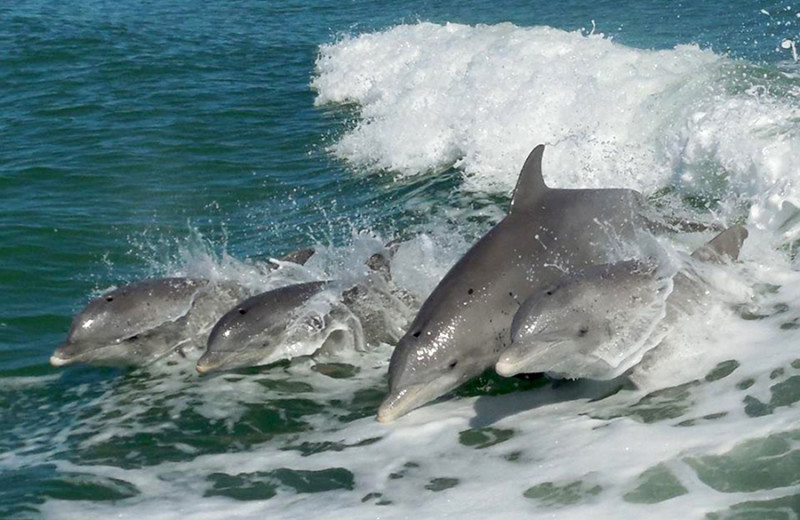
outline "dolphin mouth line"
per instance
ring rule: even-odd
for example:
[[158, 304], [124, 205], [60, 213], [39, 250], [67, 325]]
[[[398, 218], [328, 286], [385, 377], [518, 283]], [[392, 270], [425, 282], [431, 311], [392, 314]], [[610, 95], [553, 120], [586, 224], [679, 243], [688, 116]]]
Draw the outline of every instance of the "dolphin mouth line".
[[81, 351], [75, 355], [67, 357], [64, 357], [62, 352], [59, 352], [61, 349], [69, 345], [75, 345], [79, 343], [66, 342], [60, 345], [50, 357], [50, 362], [52, 366], [58, 367], [70, 364], [70, 363], [77, 362], [82, 356], [115, 346], [119, 345], [122, 341], [119, 341], [114, 343], [98, 346]]
[[73, 362], [73, 359], [69, 358], [64, 358], [60, 356], [56, 353], [53, 353], [49, 359], [51, 366], [58, 367], [64, 366], [69, 364]]
[[376, 419], [381, 423], [389, 423], [402, 416], [446, 394], [464, 382], [461, 378], [450, 378], [443, 381], [438, 379], [427, 383], [416, 384], [405, 387], [398, 391], [389, 393], [379, 406]]
[[[59, 367], [73, 363], [80, 362], [80, 359], [86, 355], [121, 345], [127, 340], [123, 339], [115, 342], [102, 345], [80, 351], [78, 354], [68, 357], [63, 357], [59, 351], [65, 346], [79, 344], [74, 342], [66, 342], [60, 345], [52, 355], [49, 360], [50, 364], [55, 367]], [[163, 353], [158, 355], [145, 365], [151, 364], [161, 358], [168, 355], [184, 345], [191, 342], [189, 338], [184, 338], [167, 349]], [[133, 336], [144, 334], [152, 330], [146, 330]]]
[[[495, 365], [495, 371], [500, 375], [504, 377], [511, 377], [518, 374], [526, 372], [546, 372], [546, 370], [538, 370], [538, 368], [532, 368], [526, 367], [527, 364], [554, 348], [564, 343], [566, 340], [553, 340], [549, 341], [537, 341], [531, 346], [524, 347], [524, 355], [515, 355], [513, 360], [506, 360], [507, 354], [502, 356], [500, 360]], [[543, 345], [542, 349], [537, 348], [537, 345]]]
[[[198, 360], [195, 365], [195, 369], [198, 373], [202, 374], [223, 369], [233, 361], [237, 360], [241, 355], [248, 350], [227, 350], [214, 350], [213, 352], [206, 350]], [[238, 368], [246, 368], [243, 366], [230, 367], [231, 370]]]

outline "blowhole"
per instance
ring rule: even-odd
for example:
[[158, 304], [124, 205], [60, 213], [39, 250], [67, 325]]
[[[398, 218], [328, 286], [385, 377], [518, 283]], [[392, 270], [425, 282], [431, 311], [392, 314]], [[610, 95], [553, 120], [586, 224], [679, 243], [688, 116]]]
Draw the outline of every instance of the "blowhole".
[[105, 298], [107, 302], [112, 302], [114, 299], [114, 297], [110, 296], [108, 296]]
[[244, 315], [248, 313], [247, 309], [241, 308], [238, 311], [240, 315]]
[[416, 338], [418, 338], [420, 336], [421, 332], [422, 331], [418, 331], [412, 334], [412, 336]]

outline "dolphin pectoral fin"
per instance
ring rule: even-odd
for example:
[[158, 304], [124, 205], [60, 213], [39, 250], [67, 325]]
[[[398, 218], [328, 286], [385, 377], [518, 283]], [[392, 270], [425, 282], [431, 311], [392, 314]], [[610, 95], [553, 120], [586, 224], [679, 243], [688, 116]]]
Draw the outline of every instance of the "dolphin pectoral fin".
[[748, 231], [743, 226], [737, 225], [729, 228], [720, 233], [710, 241], [693, 252], [691, 256], [695, 259], [705, 262], [716, 263], [720, 263], [724, 261], [726, 257], [731, 260], [738, 260], [739, 253], [744, 241], [748, 235]]
[[508, 214], [510, 214], [532, 208], [544, 192], [548, 189], [544, 182], [542, 172], [542, 160], [545, 146], [542, 143], [533, 149], [526, 160], [521, 170], [512, 198]]

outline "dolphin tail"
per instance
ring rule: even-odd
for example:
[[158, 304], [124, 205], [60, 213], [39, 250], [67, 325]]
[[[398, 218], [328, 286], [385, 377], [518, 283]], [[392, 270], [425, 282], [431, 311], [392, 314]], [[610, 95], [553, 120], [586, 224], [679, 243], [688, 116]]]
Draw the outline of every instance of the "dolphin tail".
[[729, 227], [710, 241], [693, 252], [691, 257], [704, 262], [721, 263], [727, 259], [732, 260], [738, 259], [739, 254], [742, 244], [748, 235], [748, 231], [741, 225]]

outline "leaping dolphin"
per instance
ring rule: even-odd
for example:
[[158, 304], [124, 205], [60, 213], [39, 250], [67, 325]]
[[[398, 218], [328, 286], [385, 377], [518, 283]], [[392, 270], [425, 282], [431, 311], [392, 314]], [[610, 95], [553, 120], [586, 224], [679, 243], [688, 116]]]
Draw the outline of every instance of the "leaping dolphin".
[[[642, 261], [626, 261], [594, 266], [575, 274], [564, 276], [555, 283], [533, 293], [523, 304], [515, 315], [512, 326], [512, 345], [501, 356], [495, 367], [499, 375], [510, 376], [520, 373], [544, 372], [567, 378], [611, 379], [621, 375], [640, 362], [647, 353], [659, 345], [669, 331], [670, 327], [681, 315], [692, 314], [708, 291], [707, 285], [689, 263], [676, 273]], [[691, 254], [693, 261], [718, 263], [724, 258], [735, 260], [747, 235], [746, 228], [734, 225]]]
[[496, 364], [499, 354], [511, 344], [510, 330], [512, 319], [520, 304], [538, 287], [551, 283], [566, 272], [609, 261], [613, 244], [631, 240], [644, 225], [643, 199], [638, 192], [626, 189], [550, 189], [544, 183], [541, 166], [544, 145], [539, 145], [531, 152], [522, 169], [512, 198], [508, 215], [475, 244], [449, 271], [423, 304], [414, 321], [393, 352], [389, 367], [389, 391], [379, 408], [377, 418], [383, 422], [390, 421], [444, 394]]

